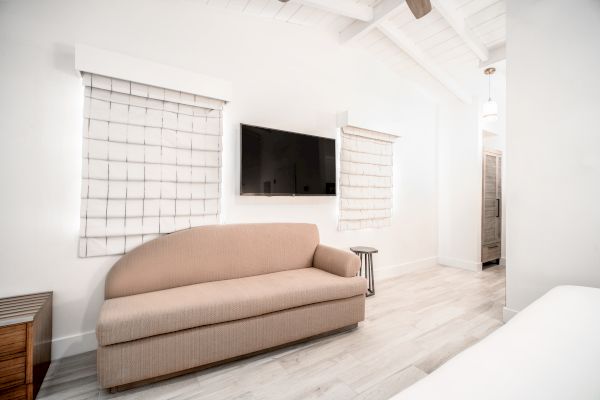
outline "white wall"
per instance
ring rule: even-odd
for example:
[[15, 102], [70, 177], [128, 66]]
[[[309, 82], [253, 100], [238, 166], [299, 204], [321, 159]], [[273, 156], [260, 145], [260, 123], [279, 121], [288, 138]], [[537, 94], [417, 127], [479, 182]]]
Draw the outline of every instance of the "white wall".
[[[83, 88], [73, 66], [73, 47], [76, 42], [188, 69], [232, 81], [235, 96], [225, 110], [223, 168], [223, 222], [301, 221], [318, 223], [324, 243], [342, 247], [359, 244], [376, 246], [381, 251], [374, 260], [380, 278], [390, 266], [406, 267], [431, 262], [437, 254], [436, 105], [420, 96], [409, 83], [357, 49], [340, 47], [335, 35], [280, 22], [268, 21], [212, 9], [191, 1], [171, 0], [93, 1], [89, 0], [21, 1], [0, 2], [0, 96], [2, 145], [0, 149], [2, 192], [0, 210], [0, 296], [45, 290], [54, 290], [54, 358], [95, 348], [94, 326], [103, 296], [104, 277], [116, 258], [112, 257], [81, 259], [77, 257], [79, 221]], [[374, 110], [374, 115], [381, 115], [382, 110], [404, 122], [403, 137], [395, 143], [394, 198], [393, 220], [391, 228], [357, 232], [337, 232], [336, 198], [239, 197], [238, 124], [242, 122], [335, 137], [335, 112], [358, 107]]]
[[600, 3], [596, 0], [581, 0], [574, 2], [559, 0], [531, 1], [509, 0], [507, 10], [507, 184], [507, 308], [519, 311], [554, 286], [564, 284], [600, 286], [600, 126], [598, 122], [600, 107], [600, 55], [598, 39], [600, 35]]
[[[438, 221], [439, 225], [438, 236], [439, 249], [438, 262], [443, 265], [477, 271], [481, 270], [481, 233], [482, 179], [482, 148], [494, 148], [504, 151], [506, 111], [506, 83], [503, 63], [496, 64], [497, 71], [492, 80], [492, 97], [499, 105], [499, 119], [494, 123], [484, 122], [481, 118], [482, 105], [488, 98], [488, 80], [481, 69], [472, 80], [476, 92], [471, 105], [449, 100], [445, 101], [439, 111], [438, 128], [438, 176], [439, 182]], [[495, 132], [494, 137], [485, 137], [484, 130]], [[505, 246], [502, 247], [502, 257], [504, 258]]]
[[439, 228], [438, 232], [439, 248], [438, 261], [443, 265], [472, 270], [481, 270], [481, 210], [482, 138], [478, 120], [480, 103], [475, 97], [473, 102], [467, 105], [457, 102], [450, 103], [444, 107], [440, 107], [438, 121], [439, 140], [438, 161], [439, 195], [438, 212]]

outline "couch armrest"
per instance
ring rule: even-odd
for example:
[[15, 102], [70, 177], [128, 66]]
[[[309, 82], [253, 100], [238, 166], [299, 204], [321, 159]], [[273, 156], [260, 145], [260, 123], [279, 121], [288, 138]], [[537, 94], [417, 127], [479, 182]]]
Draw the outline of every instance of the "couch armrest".
[[319, 244], [316, 249], [314, 256], [313, 263], [314, 267], [342, 277], [352, 277], [357, 275], [360, 267], [360, 258], [350, 251], [343, 250]]

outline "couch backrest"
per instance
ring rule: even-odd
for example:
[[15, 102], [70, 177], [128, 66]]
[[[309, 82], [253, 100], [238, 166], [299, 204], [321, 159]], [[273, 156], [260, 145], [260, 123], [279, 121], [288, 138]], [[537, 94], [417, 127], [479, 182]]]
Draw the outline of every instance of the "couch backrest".
[[301, 268], [312, 267], [314, 251], [319, 243], [319, 234], [316, 225], [310, 224], [282, 223], [258, 224], [216, 225], [198, 227], [166, 235], [141, 245], [125, 255], [114, 265], [108, 274], [105, 285], [105, 295], [106, 299], [212, 281], [224, 280]]

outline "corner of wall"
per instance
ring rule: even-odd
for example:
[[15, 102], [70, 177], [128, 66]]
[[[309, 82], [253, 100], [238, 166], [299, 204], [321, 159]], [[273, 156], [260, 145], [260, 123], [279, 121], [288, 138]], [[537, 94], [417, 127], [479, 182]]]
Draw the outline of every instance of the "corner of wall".
[[446, 257], [438, 257], [437, 260], [438, 264], [444, 266], [458, 268], [478, 272], [482, 271], [482, 263], [480, 262], [473, 261], [454, 258]]
[[85, 332], [53, 339], [52, 344], [52, 360], [55, 360], [87, 352], [96, 350], [98, 345], [97, 342], [95, 330]]
[[506, 323], [518, 313], [518, 311], [504, 306], [503, 309], [503, 322]]

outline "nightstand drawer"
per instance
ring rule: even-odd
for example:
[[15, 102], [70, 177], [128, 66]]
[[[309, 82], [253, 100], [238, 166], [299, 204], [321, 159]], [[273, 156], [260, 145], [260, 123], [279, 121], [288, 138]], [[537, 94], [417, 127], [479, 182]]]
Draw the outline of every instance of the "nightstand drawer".
[[4, 298], [0, 298], [0, 400], [14, 400], [19, 399], [34, 400], [41, 386], [47, 371], [51, 358], [52, 328], [52, 292], [43, 292]]
[[25, 383], [26, 373], [26, 360], [24, 356], [11, 359], [0, 361], [0, 390], [14, 386], [20, 385]]
[[24, 353], [26, 350], [26, 324], [18, 324], [0, 328], [0, 361], [11, 355], [16, 355], [20, 353]]
[[0, 390], [0, 399], [5, 400], [27, 400], [27, 385], [23, 385], [21, 386], [15, 387], [8, 389]]

